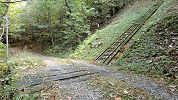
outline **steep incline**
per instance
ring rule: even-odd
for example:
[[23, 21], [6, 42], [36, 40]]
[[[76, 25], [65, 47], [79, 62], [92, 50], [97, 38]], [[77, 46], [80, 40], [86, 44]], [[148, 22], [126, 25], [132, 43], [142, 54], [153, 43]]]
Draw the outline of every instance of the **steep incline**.
[[119, 37], [124, 31], [130, 27], [130, 25], [146, 13], [149, 9], [151, 7], [155, 4], [155, 2], [151, 0], [138, 0], [133, 3], [133, 5], [129, 5], [123, 9], [117, 17], [113, 19], [113, 22], [104, 28], [100, 30], [99, 30], [94, 34], [92, 35], [88, 38], [81, 44], [78, 47], [75, 51], [71, 56], [77, 58], [81, 59], [94, 60], [96, 57], [98, 55]]

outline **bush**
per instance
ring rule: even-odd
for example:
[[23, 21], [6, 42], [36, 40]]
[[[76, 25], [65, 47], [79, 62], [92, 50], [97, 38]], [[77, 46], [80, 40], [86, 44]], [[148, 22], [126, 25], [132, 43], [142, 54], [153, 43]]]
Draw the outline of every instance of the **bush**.
[[6, 64], [4, 59], [5, 55], [4, 47], [5, 49], [4, 43], [3, 45], [0, 41], [0, 78], [1, 78], [7, 73], [8, 69], [8, 68], [7, 64]]
[[172, 78], [178, 78], [177, 71], [178, 73], [177, 65], [178, 67], [177, 60], [177, 50], [178, 42], [174, 40], [174, 39], [178, 37], [177, 33], [178, 31], [178, 25], [175, 23], [178, 23], [178, 17], [173, 15], [169, 16], [167, 16], [165, 17], [154, 25], [150, 27], [150, 29], [145, 33], [147, 34], [143, 34], [138, 41], [134, 41], [136, 42], [128, 49], [124, 55], [120, 60], [118, 63], [118, 65], [125, 66], [124, 69], [125, 69], [137, 72], [138, 73], [145, 73], [148, 75], [152, 76], [157, 75], [161, 75], [168, 76]]

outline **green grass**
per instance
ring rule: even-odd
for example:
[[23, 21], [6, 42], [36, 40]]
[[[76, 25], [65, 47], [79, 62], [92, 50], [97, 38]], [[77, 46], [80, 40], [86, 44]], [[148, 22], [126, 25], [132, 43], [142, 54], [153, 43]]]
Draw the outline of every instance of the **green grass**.
[[[31, 71], [27, 69], [29, 69], [36, 68], [45, 66], [43, 62], [41, 57], [25, 51], [22, 51], [15, 54], [16, 55], [11, 55], [4, 66], [6, 65], [6, 67], [2, 67], [7, 69], [7, 64], [12, 69], [10, 74], [7, 74], [9, 75], [5, 77], [5, 79], [8, 78], [8, 83], [10, 84], [3, 84], [2, 87], [0, 83], [0, 89], [4, 90], [2, 91], [0, 91], [0, 99], [3, 100], [10, 100], [10, 93], [14, 93], [13, 94], [12, 96], [13, 100], [36, 100], [36, 96], [37, 97], [35, 93], [22, 93], [18, 91], [15, 90], [20, 88], [17, 84], [19, 79], [21, 79], [23, 75], [23, 71], [24, 69], [29, 71], [29, 72]], [[1, 63], [0, 66], [1, 69], [0, 71], [0, 75], [3, 73], [1, 72], [3, 69], [1, 67]]]
[[37, 56], [34, 55], [34, 54], [23, 51], [21, 52], [20, 52], [12, 56], [8, 61], [9, 66], [10, 66], [16, 69], [19, 68], [24, 68], [25, 70], [25, 68], [29, 69], [34, 68], [41, 67], [45, 66], [43, 62], [41, 57]]
[[[161, 77], [165, 75], [166, 73], [172, 80], [176, 77], [174, 73], [178, 71], [174, 68], [175, 66], [176, 61], [172, 60], [172, 58], [167, 54], [171, 49], [171, 48], [167, 46], [163, 46], [166, 44], [165, 40], [171, 41], [170, 35], [169, 33], [173, 31], [176, 31], [178, 26], [174, 22], [178, 21], [177, 20], [174, 10], [170, 11], [171, 5], [175, 0], [168, 0], [170, 1], [165, 0], [163, 4], [158, 10], [146, 23], [143, 27], [138, 33], [137, 37], [135, 37], [133, 45], [124, 53], [123, 57], [118, 60], [117, 65], [119, 66], [115, 67], [119, 70], [132, 71], [135, 73], [140, 74], [144, 74], [153, 77]], [[155, 31], [159, 29], [156, 27], [159, 25], [163, 28], [163, 32], [166, 27], [168, 27], [171, 29], [166, 32], [164, 32], [164, 36], [162, 36], [157, 33], [160, 33]], [[160, 47], [164, 47], [164, 49], [160, 49]], [[164, 43], [161, 46], [160, 43]]]
[[164, 0], [163, 4], [159, 7], [159, 8], [152, 16], [152, 17], [148, 20], [147, 21], [143, 27], [142, 26], [142, 31], [146, 31], [148, 29], [150, 29], [148, 28], [156, 24], [156, 22], [157, 22], [167, 15], [168, 15], [169, 11], [168, 13], [167, 11], [174, 0]]
[[[171, 13], [167, 12], [168, 9], [174, 0], [164, 0], [163, 4], [162, 4], [156, 12], [148, 19], [142, 27], [132, 39], [132, 41], [130, 43], [132, 46], [132, 42], [135, 41], [139, 40], [140, 38], [140, 36], [142, 36], [144, 32], [145, 32], [152, 26], [156, 24], [156, 22], [157, 22], [162, 19], [162, 18], [170, 14]], [[166, 12], [166, 15], [165, 14]]]
[[[0, 42], [0, 80], [5, 80], [7, 79], [8, 69], [8, 64], [6, 63], [6, 59], [3, 58], [6, 58], [5, 50], [3, 49], [5, 49], [5, 45]], [[4, 82], [2, 82], [0, 81], [0, 99], [3, 99], [1, 97], [5, 95], [2, 95], [2, 90], [4, 90]]]
[[[139, 0], [141, 1], [137, 2], [132, 6], [130, 5], [125, 8], [118, 16], [119, 17], [114, 18], [112, 23], [110, 24], [106, 27], [100, 30], [96, 31], [96, 33], [95, 33], [89, 37], [82, 43], [80, 44], [73, 54], [70, 55], [71, 57], [80, 59], [91, 60], [95, 59], [100, 53], [104, 50], [122, 34], [133, 22], [144, 14], [154, 3], [150, 0], [149, 1], [143, 0]], [[91, 43], [95, 41], [97, 39], [104, 44], [102, 45], [97, 48], [91, 48]]]
[[0, 57], [1, 59], [5, 57], [5, 50], [4, 50], [5, 48], [4, 44], [0, 42]]
[[4, 47], [5, 49], [4, 43], [3, 45], [0, 41], [0, 78], [1, 78], [7, 73], [8, 69], [8, 67], [6, 63], [5, 62], [5, 58], [4, 60], [5, 56], [5, 52]]

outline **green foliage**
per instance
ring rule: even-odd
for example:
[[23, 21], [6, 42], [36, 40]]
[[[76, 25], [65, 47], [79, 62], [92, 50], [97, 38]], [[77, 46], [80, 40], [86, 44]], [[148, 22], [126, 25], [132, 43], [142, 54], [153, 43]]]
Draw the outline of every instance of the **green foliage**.
[[[32, 0], [27, 2], [16, 4], [11, 6], [9, 14], [11, 19], [11, 32], [12, 40], [17, 38], [22, 41], [26, 41], [27, 43], [36, 42], [38, 42], [35, 44], [40, 44], [43, 50], [44, 49], [49, 48], [49, 47], [54, 49], [54, 51], [57, 51], [61, 50], [65, 51], [68, 50], [75, 49], [78, 44], [91, 34], [91, 32], [98, 28], [99, 25], [102, 25], [106, 23], [108, 19], [109, 18], [118, 12], [125, 5], [131, 0], [83, 0], [57, 0], [59, 1], [51, 0]], [[57, 47], [60, 49], [56, 50], [55, 50], [56, 48]], [[48, 44], [46, 45], [42, 45], [43, 44]]]
[[[129, 6], [123, 11], [125, 12], [121, 12], [122, 14], [115, 18], [113, 22], [106, 27], [100, 30], [96, 31], [96, 33], [90, 36], [83, 42], [79, 45], [75, 51], [71, 56], [72, 57], [81, 59], [92, 60], [94, 59], [102, 52], [122, 34], [129, 26], [145, 13], [150, 7], [153, 3], [154, 2], [149, 1], [145, 1], [143, 0], [131, 6]], [[96, 48], [92, 48], [91, 45], [91, 44], [96, 41], [98, 41], [102, 42], [103, 45], [100, 46]]]
[[[28, 3], [22, 5], [26, 5], [25, 8], [21, 7], [21, 12], [16, 14], [15, 16], [14, 15], [14, 12], [10, 13], [10, 15], [15, 17], [11, 19], [15, 24], [20, 23], [16, 25], [21, 25], [14, 28], [11, 28], [15, 33], [12, 34], [20, 34], [22, 37], [27, 38], [31, 37], [36, 40], [37, 38], [39, 39], [35, 42], [42, 41], [45, 43], [56, 45], [60, 46], [59, 47], [68, 49], [69, 48], [73, 48], [87, 36], [87, 32], [89, 31], [90, 27], [88, 24], [88, 19], [86, 18], [94, 15], [94, 10], [91, 9], [93, 8], [88, 8], [88, 7], [81, 4], [76, 4], [73, 2], [69, 2], [62, 0], [57, 1], [51, 0], [43, 0], [39, 1], [37, 0], [33, 0]], [[11, 11], [17, 10], [12, 7]], [[72, 9], [72, 12], [68, 11], [68, 9]], [[68, 5], [73, 8], [70, 8], [66, 5]], [[41, 38], [38, 38], [40, 35]], [[20, 31], [23, 30], [25, 31]], [[65, 46], [67, 45], [68, 47]]]
[[[177, 35], [170, 35], [178, 32], [178, 27], [177, 22], [178, 24], [178, 18], [175, 14], [175, 12], [169, 12], [169, 9], [165, 9], [165, 7], [170, 8], [170, 3], [171, 5], [172, 1], [166, 1], [160, 8], [156, 14], [149, 20], [151, 21], [147, 23], [146, 27], [148, 27], [149, 25], [149, 28], [145, 28], [147, 31], [139, 37], [139, 40], [135, 41], [133, 45], [127, 50], [123, 57], [119, 60], [117, 65], [122, 66], [117, 69], [119, 69], [131, 71], [133, 71], [136, 73], [140, 73], [145, 74], [152, 77], [157, 76], [165, 76], [174, 79], [178, 78], [176, 74], [178, 71], [176, 65], [177, 67], [177, 60], [176, 60], [174, 55], [171, 55], [171, 51], [172, 52], [177, 50], [177, 42], [173, 40], [175, 39], [173, 38], [177, 38]], [[150, 23], [156, 23], [154, 24], [150, 26]], [[160, 15], [165, 17], [157, 17]], [[168, 12], [170, 13], [168, 15], [167, 11]]]
[[[3, 14], [4, 8], [5, 5], [2, 3], [0, 3], [0, 16]], [[0, 0], [0, 2], [3, 2], [5, 0]]]
[[8, 69], [8, 67], [4, 60], [5, 54], [4, 47], [5, 49], [4, 43], [3, 45], [0, 41], [0, 78], [1, 78], [7, 73]]
[[17, 100], [37, 100], [38, 99], [38, 95], [36, 95], [32, 93], [30, 94], [23, 94], [15, 95], [14, 99]]
[[[9, 90], [5, 89], [4, 82], [6, 83], [8, 80], [7, 73], [8, 75], [9, 68], [7, 62], [6, 64], [4, 57], [5, 59], [5, 52], [4, 47], [5, 49], [4, 43], [3, 45], [0, 41], [0, 81], [1, 79], [0, 84], [0, 90], [7, 90], [7, 91]], [[5, 99], [7, 94], [8, 96], [7, 92], [0, 91], [0, 98], [1, 100], [5, 100], [4, 97]]]
[[[29, 93], [23, 92], [22, 94], [19, 90], [19, 86], [17, 84], [19, 77], [20, 79], [18, 70], [19, 72], [22, 69], [28, 69], [40, 67], [46, 66], [45, 65], [42, 61], [41, 57], [32, 55], [32, 54], [26, 52], [22, 52], [15, 55], [13, 55], [9, 60], [8, 58], [7, 64], [3, 63], [4, 64], [0, 64], [0, 75], [2, 79], [0, 80], [5, 80], [1, 83], [0, 84], [0, 89], [4, 91], [0, 91], [0, 99], [3, 100], [35, 100], [39, 96], [34, 93]], [[8, 69], [7, 71], [9, 65], [10, 66], [12, 67], [11, 74], [8, 74], [7, 76]]]
[[4, 51], [5, 48], [4, 43], [3, 45], [0, 41], [0, 57], [1, 59], [5, 57], [5, 49]]
[[8, 71], [8, 67], [7, 64], [3, 63], [0, 63], [0, 78], [4, 77], [4, 75], [6, 75]]
[[28, 69], [40, 67], [45, 66], [45, 64], [43, 63], [41, 58], [37, 56], [35, 56], [29, 53], [25, 52], [20, 52], [22, 53], [19, 53], [15, 55], [8, 60], [8, 65], [14, 68], [15, 69], [23, 68], [26, 69], [24, 68]]
[[4, 48], [4, 45], [1, 41], [0, 44], [0, 49]]

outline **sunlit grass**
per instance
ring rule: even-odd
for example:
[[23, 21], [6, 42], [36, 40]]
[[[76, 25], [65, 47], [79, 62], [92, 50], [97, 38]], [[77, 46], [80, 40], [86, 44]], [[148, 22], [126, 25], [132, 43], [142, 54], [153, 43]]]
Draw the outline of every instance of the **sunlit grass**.
[[[145, 24], [139, 32], [137, 34], [139, 35], [133, 40], [133, 44], [129, 49], [128, 48], [124, 54], [124, 56], [118, 60], [117, 64], [118, 66], [116, 67], [118, 70], [131, 71], [138, 74], [144, 74], [151, 77], [157, 77], [155, 78], [161, 77], [165, 77], [163, 72], [166, 70], [171, 69], [171, 67], [167, 68], [165, 66], [171, 65], [176, 62], [172, 60], [171, 59], [171, 58], [162, 54], [162, 56], [160, 56], [161, 51], [162, 52], [166, 52], [163, 50], [160, 51], [160, 48], [157, 46], [159, 46], [157, 42], [159, 41], [160, 43], [164, 41], [159, 39], [160, 36], [158, 37], [156, 32], [152, 29], [154, 28], [158, 28], [155, 25], [163, 23], [165, 27], [166, 25], [167, 24], [163, 22], [169, 22], [169, 20], [166, 21], [166, 17], [169, 16], [174, 16], [175, 13], [170, 11], [168, 12], [169, 8], [170, 10], [171, 4], [176, 0], [164, 0], [164, 2], [160, 7]], [[174, 77], [174, 74], [170, 71], [172, 76]], [[160, 58], [159, 60], [155, 60], [156, 58]], [[158, 57], [154, 57], [155, 54]], [[169, 51], [167, 48], [166, 51]], [[144, 30], [144, 34], [143, 32]]]
[[[100, 30], [96, 31], [96, 33], [87, 38], [84, 42], [80, 44], [73, 54], [70, 56], [72, 57], [81, 59], [92, 60], [94, 59], [104, 50], [120, 36], [132, 23], [140, 17], [144, 15], [144, 14], [153, 4], [153, 2], [149, 1], [145, 1], [143, 0], [139, 2], [134, 3], [136, 4], [132, 6], [131, 5], [125, 8], [118, 17], [114, 18], [112, 23], [106, 27]], [[91, 43], [95, 41], [97, 39], [104, 44], [102, 45], [97, 48], [91, 48]]]
[[37, 56], [36, 56], [33, 54], [23, 51], [21, 52], [20, 52], [12, 56], [8, 61], [9, 66], [16, 68], [24, 68], [22, 69], [28, 68], [26, 69], [30, 68], [28, 69], [35, 68], [45, 66], [43, 62], [41, 57]]

